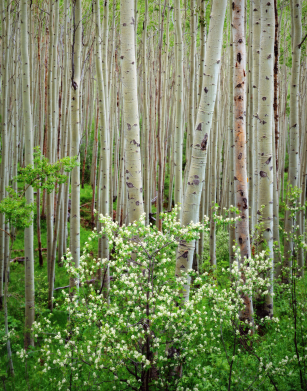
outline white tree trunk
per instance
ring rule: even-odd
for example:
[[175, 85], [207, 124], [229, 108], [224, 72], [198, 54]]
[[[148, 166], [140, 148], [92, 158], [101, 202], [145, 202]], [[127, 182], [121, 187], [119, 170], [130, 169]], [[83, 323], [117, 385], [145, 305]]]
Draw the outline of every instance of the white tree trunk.
[[[78, 156], [77, 162], [80, 163], [80, 156], [79, 152], [80, 146], [80, 111], [81, 107], [80, 103], [81, 71], [81, 58], [82, 36], [82, 19], [81, 0], [75, 0], [72, 8], [73, 18], [72, 70], [71, 101], [71, 156]], [[72, 254], [75, 267], [79, 267], [80, 257], [80, 166], [78, 165], [72, 170], [71, 179], [71, 205], [70, 228], [70, 250]], [[70, 283], [71, 289], [74, 285], [78, 287], [78, 281], [71, 279]]]
[[[298, 103], [300, 87], [299, 83], [300, 73], [300, 69], [301, 47], [299, 46], [302, 36], [302, 25], [301, 21], [302, 17], [301, 0], [291, 0], [292, 35], [292, 63], [290, 95], [290, 121], [289, 125], [290, 131], [289, 166], [288, 179], [288, 184], [293, 188], [298, 186], [299, 170], [299, 107]], [[284, 279], [285, 282], [289, 281], [289, 276], [292, 272], [292, 258], [294, 254], [294, 248], [293, 239], [289, 238], [289, 241], [285, 237], [284, 248], [284, 266], [286, 269]], [[285, 228], [286, 232], [289, 234], [294, 232], [293, 226], [296, 226], [295, 219], [291, 217], [289, 212], [286, 219]], [[289, 207], [294, 207], [291, 203]]]
[[[223, 29], [227, 0], [215, 1], [212, 5], [209, 34], [206, 49], [204, 71], [203, 89], [200, 104], [197, 115], [196, 126], [193, 143], [191, 161], [185, 198], [183, 208], [182, 223], [184, 226], [188, 225], [191, 221], [196, 222], [200, 204], [201, 192], [203, 184], [203, 179], [206, 163], [208, 138], [210, 133], [217, 91], [218, 76], [220, 67], [222, 43], [223, 41]], [[189, 243], [182, 241], [178, 247], [176, 263], [176, 276], [180, 276], [182, 271], [186, 271], [192, 267], [193, 255], [195, 246], [194, 241]], [[189, 297], [189, 279], [183, 293], [186, 301]]]
[[143, 201], [142, 175], [141, 170], [140, 135], [138, 107], [137, 82], [134, 30], [135, 21], [134, 6], [134, 0], [121, 0], [120, 11], [121, 37], [121, 42], [122, 84], [123, 103], [125, 138], [125, 181], [128, 193], [128, 221], [132, 222], [139, 219], [144, 210]]
[[[26, 0], [22, 0], [21, 7], [21, 48], [22, 70], [22, 93], [23, 115], [23, 120], [25, 139], [25, 165], [33, 165], [33, 127], [30, 94], [30, 73], [29, 64], [28, 41], [28, 1]], [[34, 290], [34, 272], [33, 223], [31, 226], [25, 229], [24, 237], [25, 257], [25, 349], [30, 345], [34, 346], [34, 339], [31, 330], [35, 315], [34, 302], [35, 293]], [[30, 185], [26, 191], [27, 203], [34, 203], [33, 189]]]

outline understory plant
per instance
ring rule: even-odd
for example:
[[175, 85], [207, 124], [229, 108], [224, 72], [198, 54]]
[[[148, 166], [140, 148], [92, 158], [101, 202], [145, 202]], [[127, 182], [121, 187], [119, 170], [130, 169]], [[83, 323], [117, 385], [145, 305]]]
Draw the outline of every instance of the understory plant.
[[[67, 314], [67, 321], [64, 329], [54, 320], [55, 313], [38, 319], [33, 328], [36, 341], [36, 349], [18, 352], [20, 359], [26, 363], [28, 373], [39, 374], [41, 389], [52, 390], [111, 390], [253, 390], [288, 389], [283, 379], [295, 359], [285, 356], [283, 351], [274, 349], [279, 328], [279, 319], [266, 317], [258, 323], [241, 323], [239, 314], [244, 308], [243, 298], [247, 295], [251, 297], [256, 290], [258, 295], [266, 295], [270, 281], [264, 277], [271, 264], [264, 251], [240, 265], [236, 261], [232, 268], [198, 274], [192, 270], [186, 270], [181, 279], [174, 276], [175, 250], [181, 238], [188, 241], [198, 238], [201, 230], [207, 230], [209, 225], [197, 223], [182, 228], [176, 219], [178, 211], [176, 207], [171, 213], [162, 214], [163, 225], [162, 232], [144, 224], [145, 216], [131, 225], [119, 227], [111, 218], [100, 215], [101, 232], [93, 231], [83, 251], [79, 268], [74, 267], [71, 254], [67, 253], [65, 264], [68, 274], [79, 281], [78, 287], [72, 295], [64, 291], [57, 310]], [[91, 253], [101, 235], [107, 235], [111, 250], [110, 260], [93, 258]], [[97, 278], [99, 270], [109, 264], [112, 279], [107, 299]], [[182, 302], [182, 290], [188, 274], [193, 282], [189, 302]], [[36, 377], [29, 377], [28, 387]], [[279, 389], [276, 385], [283, 383], [285, 387]]]

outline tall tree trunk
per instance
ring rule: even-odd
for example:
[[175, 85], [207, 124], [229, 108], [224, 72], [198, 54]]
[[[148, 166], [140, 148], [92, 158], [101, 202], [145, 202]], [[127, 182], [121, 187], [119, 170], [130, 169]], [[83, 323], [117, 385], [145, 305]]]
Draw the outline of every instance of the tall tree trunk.
[[135, 49], [134, 30], [135, 19], [134, 21], [134, 0], [121, 0], [120, 11], [121, 37], [121, 50], [122, 70], [122, 84], [123, 104], [125, 135], [125, 182], [127, 187], [128, 197], [128, 221], [132, 222], [139, 219], [144, 210], [141, 165], [139, 117], [138, 111], [137, 79]]
[[[234, 106], [233, 95], [234, 94], [233, 85], [233, 30], [231, 26], [230, 27], [229, 63], [229, 115], [228, 120], [229, 154], [229, 205], [235, 205], [234, 174], [234, 127], [233, 104]], [[234, 248], [235, 244], [235, 226], [231, 225], [229, 228], [229, 257], [230, 269], [235, 259], [235, 252]], [[229, 0], [229, 9], [232, 10], [232, 0]], [[234, 218], [234, 213], [232, 213], [231, 217]], [[231, 19], [230, 22], [231, 25]]]
[[[3, 1], [0, 8], [2, 25], [2, 33], [3, 37], [2, 46], [3, 44], [1, 56], [5, 61], [1, 62], [2, 68], [2, 95], [1, 116], [2, 124], [1, 137], [2, 145], [1, 168], [0, 174], [1, 176], [1, 195], [0, 202], [7, 196], [6, 188], [8, 185], [8, 154], [9, 144], [8, 140], [9, 106], [9, 74], [10, 44], [9, 45], [10, 37], [11, 20], [10, 13], [10, 7], [9, 3], [5, 8], [5, 2]], [[2, 308], [3, 294], [3, 284], [5, 276], [5, 240], [6, 240], [4, 231], [5, 229], [5, 215], [1, 213], [0, 220], [0, 226], [1, 230], [0, 235], [0, 308]]]
[[[245, 99], [246, 95], [246, 53], [244, 23], [244, 0], [235, 0], [232, 5], [233, 46], [234, 44], [233, 55], [234, 70], [233, 81], [233, 98], [234, 104], [233, 108], [234, 122], [234, 168], [235, 204], [240, 212], [240, 219], [236, 223], [236, 240], [240, 247], [241, 257], [242, 264], [245, 258], [250, 258], [251, 254], [249, 232], [249, 214], [246, 155], [246, 119], [245, 115], [246, 105]], [[251, 297], [244, 295], [243, 299], [245, 307], [240, 316], [241, 320], [253, 321], [253, 307]]]
[[251, 158], [251, 162], [253, 170], [250, 184], [251, 188], [251, 197], [250, 201], [251, 211], [251, 228], [252, 236], [254, 231], [257, 220], [258, 180], [258, 129], [259, 125], [258, 120], [258, 105], [259, 83], [259, 66], [260, 50], [261, 28], [261, 11], [260, 0], [253, 0], [252, 10], [253, 14], [252, 19], [253, 26], [252, 61], [252, 81], [251, 85], [253, 97], [253, 105], [252, 109], [253, 115], [250, 131], [250, 137], [255, 153], [252, 154]]
[[163, 31], [166, 5], [166, 0], [164, 2], [164, 8], [162, 14], [162, 19], [160, 28], [159, 47], [159, 67], [158, 102], [158, 122], [157, 137], [158, 159], [159, 168], [158, 171], [158, 187], [156, 215], [156, 225], [159, 231], [162, 231], [162, 221], [160, 218], [160, 214], [163, 210], [163, 194], [164, 196], [163, 187], [164, 180], [163, 169], [163, 165], [164, 155], [163, 151], [164, 147], [163, 133], [163, 129], [162, 125], [163, 121], [161, 117], [162, 109], [161, 105], [162, 101], [162, 55], [163, 37], [164, 29]]
[[[50, 2], [49, 11], [49, 38], [50, 36], [49, 45], [48, 74], [48, 99], [45, 100], [48, 104], [48, 117], [47, 140], [46, 144], [47, 152], [47, 157], [50, 163], [54, 163], [53, 156], [53, 149], [55, 149], [53, 131], [54, 131], [53, 122], [53, 100], [54, 96], [53, 91], [53, 58], [54, 52], [53, 48], [54, 42], [54, 38], [52, 33], [53, 29], [54, 2]], [[46, 217], [47, 227], [47, 261], [48, 279], [49, 291], [51, 288], [51, 283], [50, 269], [51, 271], [50, 264], [52, 255], [53, 235], [54, 211], [54, 192], [46, 193], [46, 205], [47, 213]], [[50, 296], [52, 297], [52, 293]]]
[[[72, 7], [73, 21], [72, 53], [71, 100], [71, 156], [77, 156], [77, 162], [80, 163], [80, 111], [81, 107], [80, 103], [81, 71], [81, 58], [82, 36], [82, 17], [81, 0], [75, 0]], [[72, 170], [71, 179], [71, 204], [70, 227], [70, 248], [75, 266], [75, 267], [79, 267], [80, 257], [80, 166], [78, 165]], [[70, 288], [77, 286], [78, 290], [78, 280], [71, 278], [70, 283]]]
[[[290, 118], [289, 129], [290, 137], [289, 160], [288, 183], [292, 188], [298, 186], [299, 170], [299, 107], [298, 103], [300, 87], [299, 83], [300, 71], [300, 67], [301, 49], [300, 45], [302, 37], [302, 25], [301, 21], [302, 17], [301, 0], [291, 0], [292, 37], [292, 65], [290, 91]], [[285, 237], [284, 244], [284, 262], [285, 274], [283, 278], [284, 282], [288, 282], [292, 273], [292, 262], [294, 254], [294, 245], [293, 240], [289, 235], [294, 234], [295, 220], [288, 211], [285, 226], [285, 230], [288, 234], [289, 238]], [[294, 207], [293, 203], [289, 203], [290, 208]]]
[[[182, 224], [187, 226], [191, 221], [195, 222], [198, 216], [201, 194], [203, 183], [203, 179], [206, 164], [208, 139], [211, 128], [217, 90], [218, 77], [220, 66], [223, 37], [223, 29], [227, 0], [222, 0], [213, 2], [210, 23], [210, 27], [206, 49], [205, 60], [205, 74], [201, 99], [197, 115], [196, 126], [193, 143], [191, 161], [185, 198], [183, 207]], [[192, 267], [193, 257], [195, 244], [194, 241], [190, 242], [181, 241], [177, 250], [176, 269], [176, 276], [180, 276], [182, 271], [186, 271]], [[190, 280], [188, 280], [183, 293], [185, 300], [189, 299], [189, 290]]]
[[[25, 139], [25, 165], [33, 165], [33, 127], [31, 107], [30, 86], [31, 85], [30, 80], [29, 57], [28, 48], [28, 0], [22, 0], [21, 7], [21, 48], [22, 70], [22, 94], [23, 116], [23, 120]], [[25, 342], [24, 340], [25, 349], [27, 349], [29, 345], [34, 346], [34, 339], [31, 330], [35, 315], [34, 302], [34, 252], [33, 243], [34, 239], [33, 232], [33, 222], [30, 227], [26, 228], [24, 234], [25, 262]], [[34, 203], [33, 187], [29, 186], [26, 191], [26, 195], [27, 203]]]
[[[99, 100], [100, 128], [100, 151], [99, 174], [99, 185], [98, 189], [99, 195], [99, 212], [105, 216], [109, 216], [109, 205], [110, 201], [109, 180], [110, 160], [109, 147], [110, 149], [109, 140], [109, 126], [107, 114], [107, 97], [105, 88], [104, 75], [102, 67], [101, 46], [101, 40], [98, 38], [101, 37], [100, 16], [99, 2], [95, 0], [96, 28], [96, 68]], [[109, 259], [109, 246], [107, 237], [103, 236], [99, 242], [99, 257], [103, 259]], [[102, 287], [103, 285], [103, 291], [106, 297], [108, 297], [110, 279], [109, 276], [109, 266], [107, 266], [101, 273], [101, 278], [103, 275]], [[107, 61], [105, 57], [103, 61]]]
[[[174, 197], [175, 205], [182, 204], [183, 198], [182, 168], [183, 133], [184, 124], [183, 119], [183, 110], [184, 106], [183, 97], [183, 84], [184, 80], [183, 67], [183, 41], [181, 15], [180, 4], [180, 0], [175, 0], [174, 4], [175, 10], [175, 38], [176, 46], [175, 50], [176, 56], [176, 76], [175, 80], [176, 92], [176, 110], [175, 129], [174, 156], [175, 176]], [[181, 220], [182, 213], [180, 211], [177, 219]]]
[[273, 262], [274, 258], [273, 245], [273, 181], [277, 179], [273, 177], [273, 144], [274, 112], [273, 108], [274, 98], [274, 37], [275, 29], [274, 4], [270, 2], [261, 2], [261, 41], [259, 79], [258, 112], [259, 119], [258, 130], [258, 198], [259, 204], [262, 209], [258, 213], [258, 219], [263, 225], [262, 240], [266, 242], [269, 250], [269, 256], [272, 261], [272, 266], [268, 276], [271, 282], [271, 286], [269, 292], [261, 309], [257, 309], [261, 317], [273, 315]]

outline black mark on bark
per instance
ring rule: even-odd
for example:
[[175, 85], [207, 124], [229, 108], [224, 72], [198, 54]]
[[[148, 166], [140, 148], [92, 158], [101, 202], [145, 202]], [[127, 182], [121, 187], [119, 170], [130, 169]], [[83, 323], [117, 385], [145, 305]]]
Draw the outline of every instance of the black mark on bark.
[[268, 164], [269, 164], [272, 158], [273, 157], [269, 157], [265, 163]]
[[201, 146], [201, 150], [204, 150], [202, 151], [206, 150], [208, 137], [208, 134], [206, 133], [203, 140], [202, 141]]

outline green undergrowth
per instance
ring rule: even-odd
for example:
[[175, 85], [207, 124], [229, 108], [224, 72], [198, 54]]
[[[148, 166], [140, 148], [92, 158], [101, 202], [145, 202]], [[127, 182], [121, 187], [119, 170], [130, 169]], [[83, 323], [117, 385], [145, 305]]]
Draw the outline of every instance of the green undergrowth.
[[[306, 371], [307, 345], [305, 338], [307, 334], [306, 305], [306, 289], [307, 283], [306, 278], [297, 284], [295, 294], [297, 298], [295, 305], [291, 304], [291, 292], [277, 286], [274, 304], [274, 315], [279, 321], [264, 325], [255, 313], [256, 332], [252, 342], [236, 339], [236, 352], [232, 370], [233, 381], [230, 389], [234, 391], [252, 390], [267, 391], [275, 390], [282, 391], [301, 390], [300, 370], [304, 380], [307, 375]], [[11, 262], [8, 308], [9, 329], [15, 329], [16, 334], [12, 344], [12, 349], [15, 372], [15, 379], [10, 378], [7, 369], [6, 347], [3, 343], [0, 352], [0, 379], [7, 390], [58, 390], [58, 382], [62, 381], [62, 372], [56, 367], [52, 372], [52, 380], [41, 372], [45, 364], [44, 359], [37, 358], [35, 363], [30, 349], [28, 364], [22, 363], [15, 354], [23, 347], [24, 321], [24, 262]], [[203, 325], [203, 332], [206, 336], [207, 354], [188, 354], [184, 367], [184, 387], [177, 391], [227, 390], [230, 371], [230, 360], [234, 346], [234, 330], [231, 326], [224, 328], [222, 336], [217, 323], [216, 314], [213, 308], [214, 300], [204, 299], [203, 304], [207, 306], [208, 313]], [[209, 234], [205, 233], [202, 271], [207, 271], [214, 281], [218, 292], [229, 289], [232, 282], [225, 272], [229, 265], [229, 237], [227, 229], [221, 227], [217, 229], [216, 244], [217, 270], [210, 270], [209, 257]], [[38, 252], [35, 250], [35, 261], [36, 319], [39, 321], [48, 315], [47, 304], [48, 283], [47, 274], [46, 252], [44, 252], [44, 263], [42, 268], [38, 263]], [[55, 308], [51, 322], [56, 330], [63, 331], [68, 325], [68, 310]], [[55, 287], [66, 287], [69, 283], [69, 278], [65, 268], [56, 262]], [[23, 256], [23, 232], [18, 232], [13, 248], [11, 259]], [[80, 205], [91, 204], [92, 194], [91, 188], [87, 183], [81, 191]], [[89, 388], [83, 385], [79, 390], [98, 389], [105, 391], [112, 389], [109, 383], [114, 379], [106, 374], [100, 387]], [[81, 249], [85, 246], [91, 232], [85, 224], [81, 224], [80, 239]], [[164, 256], [170, 256], [172, 260], [164, 276], [171, 276], [176, 262], [173, 253], [166, 252]], [[54, 291], [55, 300], [60, 306], [64, 304], [63, 295], [68, 289]], [[42, 248], [46, 248], [46, 221], [41, 221]], [[81, 219], [90, 220], [90, 209], [85, 205], [81, 211]], [[94, 331], [89, 326], [81, 337], [80, 342]], [[297, 348], [302, 353], [300, 365], [295, 358]], [[0, 321], [0, 338], [4, 333], [4, 325], [2, 315]], [[38, 247], [35, 222], [34, 233], [34, 248]], [[95, 257], [97, 249], [93, 248], [91, 255]], [[283, 208], [279, 218], [283, 218]], [[196, 343], [191, 349], [198, 348]], [[297, 347], [294, 339], [298, 338]], [[80, 375], [85, 376], [80, 369]], [[295, 320], [293, 314], [296, 310]], [[116, 209], [115, 203], [112, 209]], [[42, 343], [38, 340], [38, 346]]]

